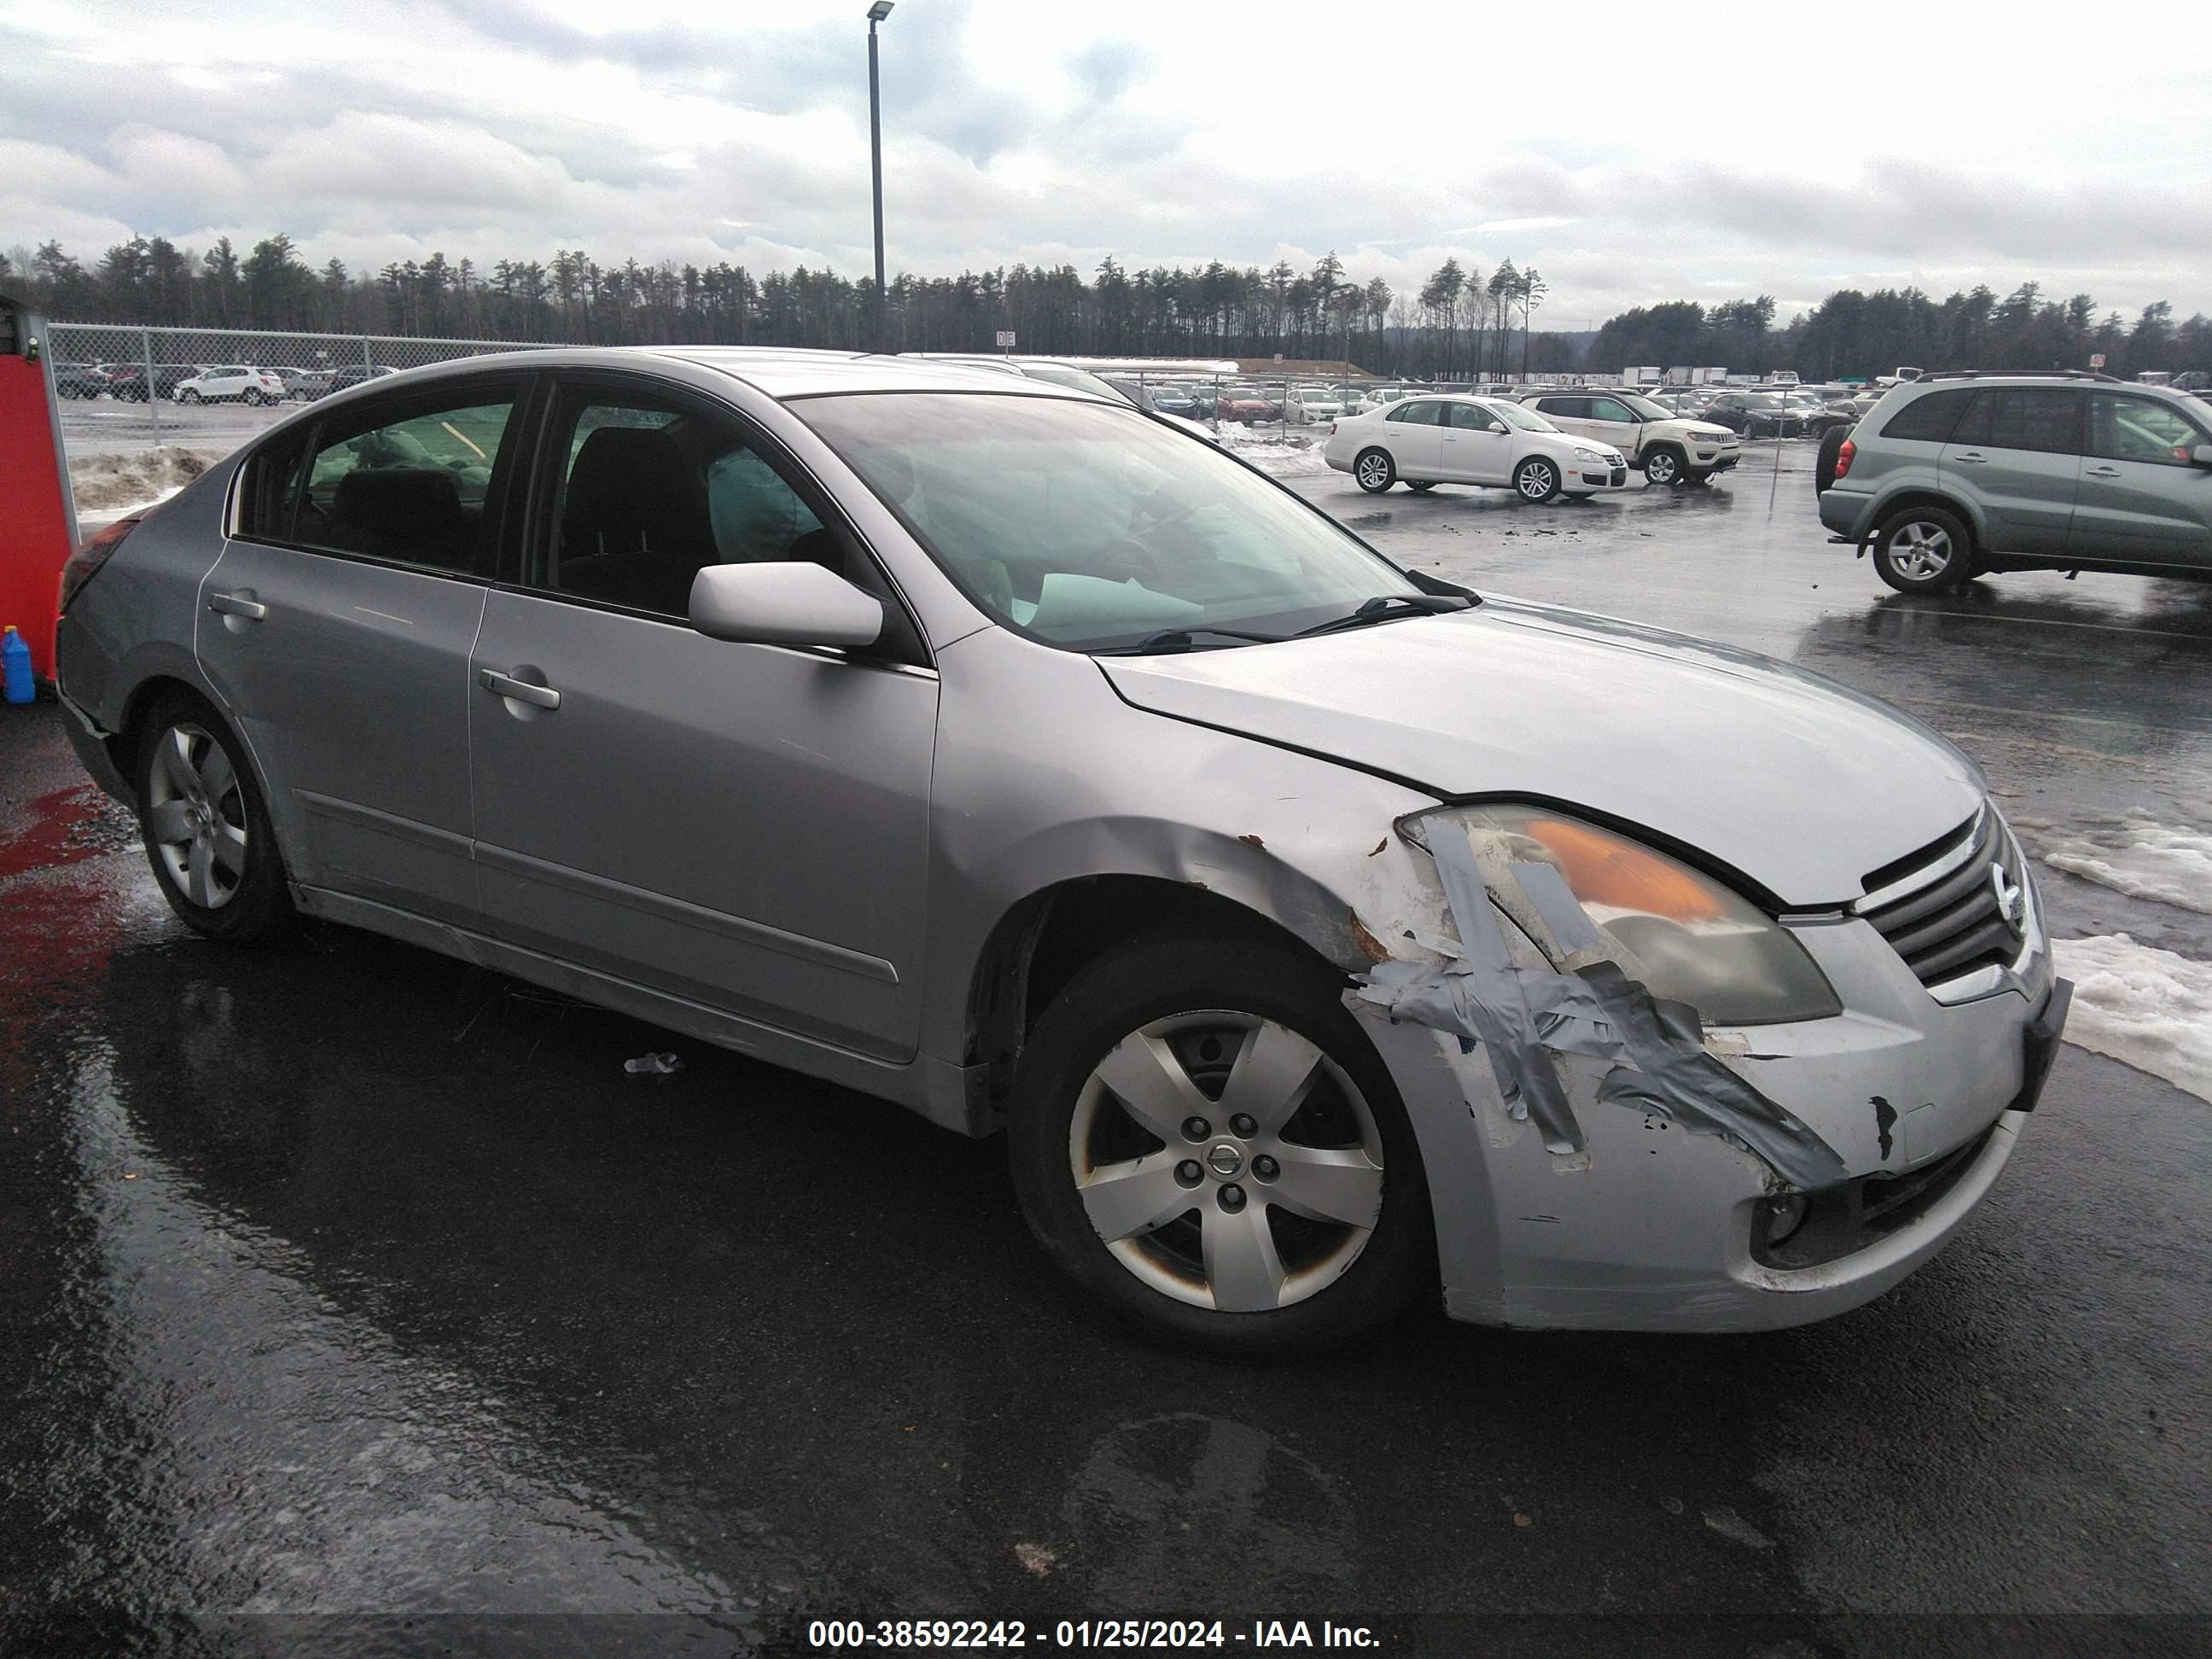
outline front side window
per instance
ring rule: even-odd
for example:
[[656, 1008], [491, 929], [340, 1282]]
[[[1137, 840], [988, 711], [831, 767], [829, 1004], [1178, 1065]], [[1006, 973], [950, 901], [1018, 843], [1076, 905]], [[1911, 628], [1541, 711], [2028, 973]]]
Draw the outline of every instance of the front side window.
[[1418, 593], [1407, 577], [1326, 517], [1219, 452], [1100, 404], [963, 393], [887, 393], [805, 398], [787, 405], [830, 444], [981, 607], [1034, 638], [1084, 651], [1128, 646], [1158, 630], [1229, 627], [1276, 635], [1342, 615], [1371, 598]]
[[516, 388], [476, 386], [441, 398], [413, 398], [403, 404], [380, 401], [335, 416], [319, 424], [290, 534], [277, 536], [307, 548], [457, 572], [477, 571], [489, 561], [488, 501], [497, 459], [512, 423]]
[[1605, 398], [1590, 399], [1589, 418], [1601, 421], [1629, 423], [1632, 423], [1636, 417], [1628, 408], [1614, 399]]
[[1512, 426], [1526, 431], [1555, 433], [1560, 431], [1540, 414], [1524, 405], [1506, 402], [1483, 406], [1489, 411]]
[[1503, 431], [1503, 424], [1489, 410], [1478, 404], [1449, 404], [1450, 423], [1455, 428], [1480, 431]]
[[678, 618], [687, 617], [692, 579], [708, 564], [811, 560], [843, 573], [843, 546], [794, 489], [731, 424], [649, 398], [574, 392], [563, 400], [556, 421], [554, 456], [560, 477], [530, 586]]
[[2203, 434], [2179, 412], [2154, 400], [2100, 392], [2091, 394], [2089, 454], [2099, 458], [2168, 465], [2191, 465], [2196, 448], [2208, 441]]

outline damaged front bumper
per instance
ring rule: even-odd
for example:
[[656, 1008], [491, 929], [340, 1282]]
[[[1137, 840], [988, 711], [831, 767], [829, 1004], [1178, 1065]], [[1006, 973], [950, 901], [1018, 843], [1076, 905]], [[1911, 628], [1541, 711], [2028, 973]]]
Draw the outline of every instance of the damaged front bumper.
[[[1346, 994], [1396, 1079], [1426, 1160], [1448, 1310], [1458, 1319], [1518, 1327], [1689, 1331], [1766, 1330], [1810, 1322], [1861, 1304], [1890, 1288], [1939, 1251], [1998, 1178], [2034, 1106], [2061, 1031], [2071, 988], [2054, 978], [2039, 917], [2030, 908], [2020, 957], [1993, 993], [1948, 1006], [1936, 1000], [1870, 923], [1847, 915], [1790, 927], [1844, 1006], [1832, 1018], [1724, 1030], [1678, 1023], [1660, 1032], [1623, 1030], [1613, 1016], [1653, 1000], [1632, 982], [1582, 1013], [1522, 957], [1516, 975], [1536, 985], [1535, 1045], [1498, 1040], [1513, 1024], [1471, 1017], [1468, 965], [1425, 950], [1430, 962], [1382, 963], [1368, 986]], [[1461, 1017], [1443, 1016], [1432, 992], [1449, 977]], [[1451, 896], [1455, 919], [1468, 908], [1468, 868]], [[1483, 955], [1479, 928], [1458, 930], [1469, 957]]]

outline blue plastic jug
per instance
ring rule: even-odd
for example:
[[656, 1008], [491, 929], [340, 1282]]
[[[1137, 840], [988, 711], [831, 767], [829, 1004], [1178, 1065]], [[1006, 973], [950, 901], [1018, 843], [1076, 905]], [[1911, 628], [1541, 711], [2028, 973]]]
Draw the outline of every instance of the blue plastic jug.
[[10, 624], [0, 636], [0, 671], [4, 671], [4, 698], [8, 703], [30, 703], [35, 700], [36, 690], [29, 648], [15, 627]]

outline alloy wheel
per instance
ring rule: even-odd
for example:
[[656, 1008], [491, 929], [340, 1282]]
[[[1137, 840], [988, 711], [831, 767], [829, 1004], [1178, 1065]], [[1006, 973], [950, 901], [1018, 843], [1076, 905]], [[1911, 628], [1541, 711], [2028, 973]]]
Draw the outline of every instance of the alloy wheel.
[[1334, 1284], [1360, 1256], [1379, 1219], [1383, 1191], [1382, 1138], [1372, 1110], [1348, 1075], [1315, 1043], [1283, 1024], [1250, 1013], [1209, 1009], [1153, 1020], [1121, 1039], [1085, 1079], [1070, 1124], [1067, 1158], [1079, 1197], [1094, 1229], [1122, 1267], [1154, 1290], [1192, 1306], [1226, 1312], [1259, 1312], [1295, 1304]]
[[1660, 486], [1669, 485], [1676, 481], [1679, 469], [1672, 451], [1659, 451], [1649, 457], [1644, 466], [1649, 483]]
[[1525, 465], [1519, 475], [1520, 492], [1529, 500], [1540, 501], [1547, 500], [1554, 491], [1556, 485], [1556, 476], [1548, 463], [1535, 461]]
[[237, 896], [247, 869], [246, 809], [236, 769], [219, 741], [197, 724], [179, 723], [166, 729], [158, 739], [149, 777], [148, 823], [155, 850], [175, 886], [194, 904], [206, 909], [222, 908]]
[[1371, 491], [1379, 491], [1388, 487], [1391, 476], [1391, 467], [1389, 459], [1380, 453], [1370, 453], [1362, 457], [1358, 465], [1358, 481], [1363, 488]]
[[1950, 536], [1942, 526], [1923, 521], [1914, 521], [1900, 528], [1890, 542], [1888, 551], [1892, 563], [1900, 574], [1915, 580], [1927, 580], [1940, 576], [1950, 566], [1954, 550]]

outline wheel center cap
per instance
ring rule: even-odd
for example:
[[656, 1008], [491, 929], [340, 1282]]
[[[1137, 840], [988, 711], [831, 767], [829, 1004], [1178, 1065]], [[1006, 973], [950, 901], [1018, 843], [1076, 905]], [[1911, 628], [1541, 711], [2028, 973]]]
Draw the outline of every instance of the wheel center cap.
[[1242, 1152], [1234, 1145], [1224, 1141], [1214, 1145], [1206, 1154], [1206, 1162], [1212, 1172], [1224, 1180], [1237, 1176], [1242, 1170], [1244, 1160]]

